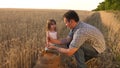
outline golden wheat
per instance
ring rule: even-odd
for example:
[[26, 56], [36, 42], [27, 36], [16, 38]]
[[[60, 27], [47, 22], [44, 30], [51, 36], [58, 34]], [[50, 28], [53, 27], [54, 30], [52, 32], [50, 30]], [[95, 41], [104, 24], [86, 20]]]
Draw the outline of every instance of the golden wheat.
[[[33, 68], [36, 63], [37, 59], [38, 59], [39, 55], [44, 48], [45, 42], [45, 38], [46, 20], [50, 18], [54, 18], [57, 22], [57, 28], [59, 36], [60, 37], [65, 37], [69, 31], [70, 30], [65, 28], [67, 27], [63, 24], [62, 17], [62, 15], [67, 11], [65, 10], [47, 10], [29, 9], [0, 9], [0, 68]], [[94, 60], [87, 64], [93, 68], [99, 67], [104, 68], [110, 68], [119, 67], [118, 65], [116, 66], [114, 66], [117, 60], [115, 57], [119, 58], [120, 56], [119, 51], [120, 53], [120, 28], [116, 27], [117, 25], [118, 27], [119, 23], [112, 23], [109, 27], [107, 26], [101, 21], [100, 14], [99, 12], [95, 12], [83, 11], [77, 11], [79, 15], [81, 20], [89, 23], [95, 26], [101, 30], [105, 37], [106, 43], [106, 44], [108, 47], [106, 52], [101, 55], [100, 56], [97, 60], [94, 61]], [[66, 67], [70, 68], [70, 65], [72, 65], [68, 59], [70, 59], [72, 58], [67, 58], [67, 59], [61, 58], [63, 59], [62, 63], [66, 63], [64, 65], [64, 67], [68, 68]], [[92, 65], [89, 65], [90, 64]], [[99, 66], [96, 66], [97, 65]]]

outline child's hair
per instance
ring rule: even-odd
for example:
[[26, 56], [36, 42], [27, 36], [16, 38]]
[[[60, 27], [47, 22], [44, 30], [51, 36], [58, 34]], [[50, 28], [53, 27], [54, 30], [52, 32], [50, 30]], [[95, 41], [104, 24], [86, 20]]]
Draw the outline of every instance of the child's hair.
[[[52, 24], [53, 26], [55, 24], [56, 26], [56, 21], [54, 19], [50, 19], [48, 20], [47, 21], [47, 31], [50, 30]], [[56, 27], [55, 30], [56, 32]]]

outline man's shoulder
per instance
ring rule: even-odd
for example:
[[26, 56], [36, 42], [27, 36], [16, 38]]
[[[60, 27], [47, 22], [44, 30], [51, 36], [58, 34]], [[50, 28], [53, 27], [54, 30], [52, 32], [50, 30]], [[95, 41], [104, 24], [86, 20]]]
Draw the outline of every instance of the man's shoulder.
[[82, 22], [81, 25], [83, 30], [88, 30], [86, 31], [90, 30], [95, 31], [93, 30], [98, 31], [99, 31], [99, 29], [92, 25], [88, 23]]
[[101, 31], [97, 28], [94, 26], [87, 23], [81, 22], [80, 28], [78, 29], [77, 29], [76, 33], [79, 34], [97, 34], [95, 33], [100, 34], [101, 34]]
[[81, 22], [81, 25], [84, 27], [92, 28], [96, 28], [96, 27], [90, 24], [85, 22]]

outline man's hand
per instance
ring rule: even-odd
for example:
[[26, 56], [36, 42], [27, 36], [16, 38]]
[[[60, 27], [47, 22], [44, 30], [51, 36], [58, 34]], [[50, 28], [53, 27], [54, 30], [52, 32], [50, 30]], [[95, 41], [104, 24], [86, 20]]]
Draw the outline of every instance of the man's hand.
[[56, 46], [50, 45], [48, 45], [47, 48], [52, 49], [56, 49]]

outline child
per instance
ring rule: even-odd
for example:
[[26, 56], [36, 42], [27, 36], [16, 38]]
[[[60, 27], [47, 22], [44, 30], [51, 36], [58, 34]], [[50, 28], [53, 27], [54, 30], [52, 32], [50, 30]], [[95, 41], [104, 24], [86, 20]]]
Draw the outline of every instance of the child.
[[[48, 42], [48, 37], [50, 37], [54, 39], [58, 39], [57, 38], [56, 25], [56, 21], [53, 19], [49, 19], [47, 22], [47, 26], [46, 37], [46, 41], [47, 45], [51, 45], [55, 46], [56, 45], [50, 42]], [[48, 50], [47, 46], [46, 48], [45, 46], [45, 50]]]

